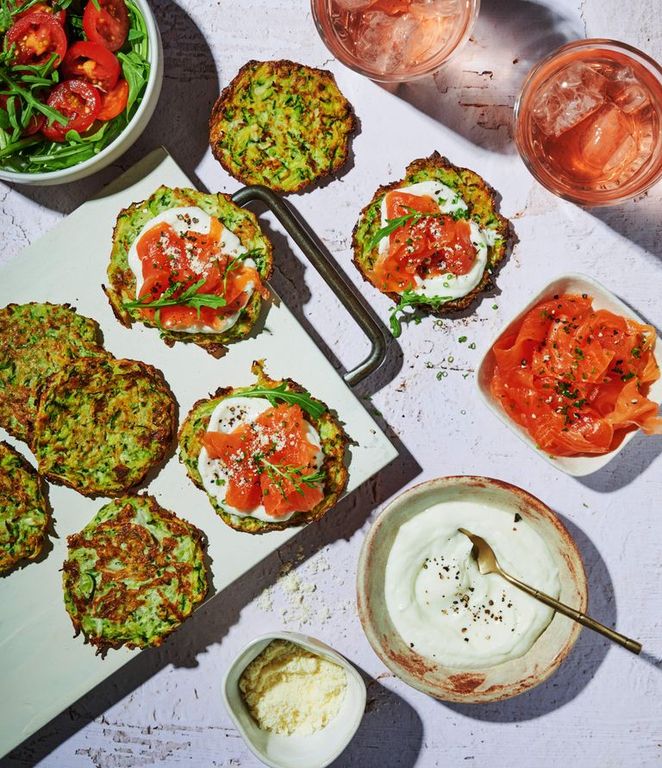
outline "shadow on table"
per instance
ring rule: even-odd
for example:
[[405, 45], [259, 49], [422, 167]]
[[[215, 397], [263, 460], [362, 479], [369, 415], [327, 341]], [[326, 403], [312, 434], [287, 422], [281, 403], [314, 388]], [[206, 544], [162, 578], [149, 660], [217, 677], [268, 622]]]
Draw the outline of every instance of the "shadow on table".
[[662, 221], [660, 215], [660, 210], [662, 206], [662, 183], [659, 183], [645, 195], [638, 199], [628, 201], [612, 207], [585, 209], [593, 216], [608, 226], [617, 233], [634, 243], [651, 254], [654, 258], [656, 267], [662, 262]]
[[[270, 282], [277, 293], [327, 359], [342, 376], [344, 368], [338, 357], [337, 350], [333, 350], [306, 315], [304, 309], [313, 297], [305, 281], [306, 270], [315, 268], [303, 257], [294, 253], [295, 246], [285, 234], [272, 228], [269, 221], [261, 216], [260, 226], [273, 244], [275, 268]], [[345, 275], [351, 291], [374, 321], [383, 328], [387, 342], [385, 360], [377, 370], [353, 389], [356, 394], [364, 400], [389, 384], [398, 374], [403, 366], [403, 353], [401, 348], [384, 327], [383, 323], [348, 277]], [[306, 224], [306, 229], [326, 257], [344, 274], [338, 262], [316, 234]], [[369, 345], [367, 339], [359, 345], [352, 345], [352, 366], [368, 355]], [[261, 204], [251, 204], [250, 209], [260, 215], [268, 209]], [[380, 426], [392, 440], [396, 437], [381, 419]], [[371, 415], [379, 421], [379, 414], [368, 406]], [[347, 312], [337, 299], [339, 313]], [[290, 207], [295, 208], [290, 199]]]
[[197, 182], [194, 172], [208, 148], [208, 121], [213, 103], [219, 94], [219, 79], [212, 53], [203, 35], [189, 15], [172, 0], [155, 0], [151, 6], [161, 33], [164, 51], [164, 77], [162, 90], [156, 110], [146, 129], [133, 146], [112, 165], [93, 175], [80, 181], [49, 187], [33, 187], [25, 185], [10, 185], [22, 195], [45, 207], [65, 213], [69, 213], [96, 194], [117, 175], [131, 167], [152, 150], [165, 144], [192, 181]]
[[[348, 540], [362, 528], [371, 512], [420, 473], [420, 467], [402, 444], [395, 440], [400, 455], [388, 466], [339, 503], [333, 511], [319, 521], [306, 527], [295, 537], [250, 570], [234, 583], [198, 609], [162, 647], [145, 650], [24, 742], [0, 762], [1, 768], [23, 768], [34, 765], [48, 755], [61, 744], [168, 665], [193, 668], [198, 666], [198, 656], [212, 646], [220, 643], [229, 630], [238, 620], [243, 608], [277, 580], [283, 562], [302, 562], [326, 545], [340, 539]], [[400, 713], [405, 705], [395, 702], [394, 696], [379, 693], [388, 699], [387, 711]], [[222, 563], [215, 563], [215, 567], [222, 567]]]
[[[447, 707], [460, 714], [477, 720], [493, 722], [517, 722], [538, 718], [564, 706], [581, 693], [595, 675], [612, 643], [598, 634], [587, 629], [583, 629], [576, 644], [568, 657], [548, 681], [529, 691], [506, 701], [487, 704], [467, 705], [445, 703]], [[589, 602], [588, 611], [593, 618], [611, 627], [615, 627], [617, 614], [613, 585], [608, 569], [599, 552], [585, 533], [576, 525], [558, 513], [557, 514], [575, 541], [582, 556], [588, 581]], [[614, 652], [629, 653], [624, 649], [618, 648]]]
[[387, 689], [361, 669], [357, 668], [364, 680], [367, 690], [367, 700], [365, 714], [357, 733], [341, 756], [331, 764], [330, 768], [411, 768], [415, 765], [423, 743], [423, 726], [420, 718], [411, 705], [391, 690]]
[[482, 0], [481, 9], [471, 37], [465, 48], [433, 75], [416, 81], [395, 86], [384, 86], [388, 90], [473, 143], [487, 150], [504, 153], [514, 153], [512, 129], [512, 113], [515, 97], [532, 65], [569, 40], [583, 37], [584, 33], [579, 21], [572, 21], [553, 8], [527, 0]]

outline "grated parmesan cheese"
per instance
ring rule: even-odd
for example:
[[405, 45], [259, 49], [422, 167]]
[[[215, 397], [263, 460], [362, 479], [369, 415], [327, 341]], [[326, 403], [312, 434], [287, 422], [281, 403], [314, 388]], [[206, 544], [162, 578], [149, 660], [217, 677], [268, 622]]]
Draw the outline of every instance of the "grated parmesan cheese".
[[289, 641], [275, 639], [249, 664], [242, 674], [239, 684], [242, 697], [255, 721], [262, 730], [284, 735], [309, 735], [326, 727], [339, 712], [347, 686], [347, 675], [342, 667]]

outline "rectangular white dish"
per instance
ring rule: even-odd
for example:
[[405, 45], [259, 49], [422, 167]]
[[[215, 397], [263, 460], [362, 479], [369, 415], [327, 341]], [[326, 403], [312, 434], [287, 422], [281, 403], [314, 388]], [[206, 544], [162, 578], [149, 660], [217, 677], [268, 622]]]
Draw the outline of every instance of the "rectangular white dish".
[[[249, 370], [252, 360], [266, 358], [266, 371], [275, 378], [292, 377], [336, 410], [352, 440], [348, 493], [396, 458], [397, 451], [285, 305], [276, 298], [269, 309], [264, 332], [233, 345], [226, 356], [218, 361], [195, 346], [179, 344], [170, 349], [159, 339], [157, 331], [137, 325], [127, 330], [116, 321], [100, 286], [105, 281], [114, 219], [121, 208], [148, 197], [159, 185], [193, 186], [166, 152], [159, 149], [75, 212], [0, 272], [0, 305], [33, 301], [68, 302], [100, 323], [106, 348], [116, 356], [144, 360], [162, 370], [180, 405], [180, 423], [195, 401], [222, 386], [242, 386], [255, 381]], [[56, 535], [47, 558], [0, 578], [0, 676], [3, 695], [0, 700], [0, 756], [7, 752], [135, 656], [139, 651], [111, 651], [103, 660], [74, 633], [63, 604], [60, 569], [65, 558], [67, 536], [83, 528], [105, 501], [88, 499], [65, 487], [49, 486], [49, 497], [54, 513]], [[298, 528], [256, 537], [231, 530], [215, 515], [205, 494], [193, 486], [175, 455], [147, 488], [163, 506], [191, 521], [207, 534], [213, 579], [212, 595], [217, 594], [298, 532]], [[9, 440], [35, 464], [27, 448], [0, 431], [0, 439]]]
[[[490, 389], [490, 385], [495, 365], [492, 349], [496, 342], [513, 327], [519, 325], [527, 313], [538, 304], [551, 298], [565, 293], [578, 294], [587, 294], [593, 298], [594, 309], [604, 309], [631, 318], [640, 323], [646, 322], [627, 305], [600, 283], [586, 275], [571, 273], [560, 276], [548, 284], [537, 293], [526, 306], [513, 317], [491, 341], [479, 364], [476, 382], [480, 397], [490, 410], [524, 442], [549, 463], [570, 475], [579, 477], [591, 474], [599, 470], [611, 461], [637, 434], [636, 430], [627, 434], [620, 445], [613, 451], [597, 456], [554, 457], [539, 449], [524, 428], [512, 420], [492, 395]], [[649, 398], [657, 402], [662, 402], [662, 377], [650, 387]], [[655, 352], [657, 363], [662, 367], [662, 352], [658, 343]]]

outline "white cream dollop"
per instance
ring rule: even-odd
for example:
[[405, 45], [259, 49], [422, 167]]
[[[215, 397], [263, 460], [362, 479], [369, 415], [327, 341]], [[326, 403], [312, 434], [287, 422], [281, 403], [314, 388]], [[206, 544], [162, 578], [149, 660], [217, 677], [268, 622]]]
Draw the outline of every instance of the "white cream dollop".
[[[143, 235], [159, 224], [164, 223], [170, 225], [178, 235], [191, 231], [208, 235], [211, 230], [211, 216], [200, 208], [192, 206], [183, 206], [166, 210], [151, 219], [145, 224], [131, 244], [127, 257], [128, 264], [136, 279], [136, 299], [139, 295], [144, 281], [141, 261], [138, 254], [137, 246]], [[246, 254], [246, 249], [236, 235], [223, 225], [220, 240], [220, 252], [230, 259]], [[189, 326], [185, 329], [178, 329], [178, 332], [193, 333], [219, 333], [227, 330], [235, 325], [240, 315], [239, 311], [222, 319], [219, 328], [212, 328], [201, 323]], [[245, 290], [250, 297], [254, 291], [253, 283], [248, 283]], [[247, 257], [243, 262], [246, 266], [255, 267], [255, 261]], [[200, 264], [200, 273], [204, 274], [204, 265]], [[195, 262], [191, 265], [195, 269]]]
[[[230, 433], [242, 425], [254, 422], [258, 416], [272, 407], [266, 399], [247, 397], [237, 397], [223, 399], [213, 411], [206, 431]], [[239, 510], [225, 502], [229, 473], [226, 467], [217, 459], [210, 458], [204, 446], [199, 453], [198, 468], [205, 489], [228, 513], [241, 517], [253, 517], [265, 522], [273, 522], [274, 518], [268, 515], [264, 506], [260, 505], [249, 511]], [[324, 460], [319, 433], [309, 422], [305, 420], [307, 440], [319, 449], [313, 461], [315, 469], [320, 469]], [[296, 513], [292, 512], [279, 517], [277, 521], [286, 521]]]
[[454, 501], [435, 505], [416, 515], [399, 528], [388, 557], [385, 578], [385, 594], [387, 609], [394, 625], [404, 641], [417, 653], [442, 665], [467, 670], [483, 668], [522, 656], [529, 650], [553, 618], [553, 611], [495, 574], [481, 575], [471, 553], [471, 541], [457, 529], [463, 527], [482, 537], [492, 546], [502, 567], [514, 576], [554, 597], [558, 597], [560, 588], [558, 570], [545, 542], [524, 520], [498, 507], [482, 506], [466, 501]]
[[[494, 231], [480, 228], [476, 222], [469, 219], [470, 239], [477, 251], [475, 261], [470, 271], [462, 276], [449, 273], [423, 278], [416, 276], [416, 287], [412, 289], [414, 293], [430, 297], [444, 296], [450, 300], [464, 297], [479, 284], [487, 265], [488, 247], [494, 244], [496, 236]], [[431, 197], [437, 202], [441, 213], [450, 214], [469, 209], [467, 204], [456, 191], [437, 180], [428, 180], [394, 190], [414, 195]], [[381, 204], [381, 227], [388, 223], [386, 200], [386, 195]], [[388, 251], [389, 237], [383, 237], [379, 244], [379, 252], [382, 256]]]

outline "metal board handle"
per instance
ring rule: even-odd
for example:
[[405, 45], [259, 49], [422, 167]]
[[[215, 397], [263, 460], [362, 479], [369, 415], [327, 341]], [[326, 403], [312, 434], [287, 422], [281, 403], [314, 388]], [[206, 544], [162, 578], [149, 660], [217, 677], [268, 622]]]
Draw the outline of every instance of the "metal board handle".
[[269, 208], [354, 319], [370, 342], [371, 348], [369, 355], [360, 363], [344, 375], [344, 381], [350, 386], [355, 386], [380, 366], [386, 357], [387, 339], [383, 329], [366, 310], [357, 295], [356, 290], [332, 259], [320, 248], [312, 235], [308, 226], [295, 212], [283, 198], [265, 186], [259, 185], [250, 185], [242, 188], [232, 195], [232, 200], [238, 205], [243, 206], [252, 201], [259, 200]]

